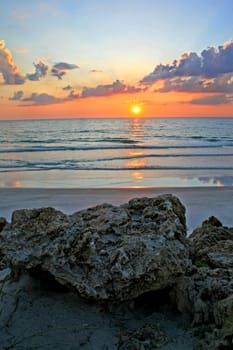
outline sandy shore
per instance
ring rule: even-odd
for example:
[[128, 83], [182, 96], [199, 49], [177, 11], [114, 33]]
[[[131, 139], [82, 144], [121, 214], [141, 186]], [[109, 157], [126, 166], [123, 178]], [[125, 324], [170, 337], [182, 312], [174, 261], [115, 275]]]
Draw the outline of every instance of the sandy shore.
[[193, 188], [145, 188], [111, 189], [42, 189], [0, 188], [0, 215], [10, 220], [12, 212], [17, 209], [28, 208], [48, 207], [50, 206], [63, 211], [65, 213], [70, 214], [76, 211], [103, 203], [109, 203], [117, 205], [122, 204], [134, 197], [153, 197], [165, 193], [171, 193], [179, 197], [186, 208], [186, 212], [188, 232], [192, 232], [192, 230], [201, 224], [201, 222], [211, 215], [218, 217], [225, 226], [233, 226], [233, 187], [198, 187]]

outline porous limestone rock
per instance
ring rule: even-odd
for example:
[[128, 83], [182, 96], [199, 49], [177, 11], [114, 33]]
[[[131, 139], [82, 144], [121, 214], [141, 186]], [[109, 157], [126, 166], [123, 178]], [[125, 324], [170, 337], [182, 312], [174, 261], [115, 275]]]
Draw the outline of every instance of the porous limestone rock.
[[218, 219], [214, 217], [210, 217], [209, 219], [203, 222], [201, 227], [194, 230], [190, 237], [191, 251], [193, 261], [197, 263], [204, 263], [212, 268], [233, 268], [233, 228], [224, 227]]
[[189, 263], [186, 237], [185, 210], [179, 199], [171, 195], [165, 195], [154, 198], [148, 198], [134, 199], [119, 207], [106, 204], [78, 212], [70, 216], [51, 208], [45, 208], [29, 210], [18, 210], [13, 213], [11, 224], [4, 227], [1, 233], [1, 247], [11, 267], [16, 270], [40, 271], [47, 271], [55, 280], [64, 285], [76, 289], [81, 296], [96, 300], [107, 300], [112, 301], [129, 300], [149, 291], [159, 290], [175, 285], [179, 276], [183, 276]]
[[[1, 250], [1, 238], [0, 240], [0, 273], [1, 271], [1, 270], [5, 269], [6, 266], [4, 262], [4, 256]], [[0, 217], [0, 235], [1, 233], [1, 232], [7, 223], [6, 219], [2, 217]]]
[[195, 229], [189, 238], [190, 252], [193, 263], [193, 268], [186, 271], [186, 276], [179, 281], [173, 291], [173, 298], [175, 296], [175, 302], [181, 312], [190, 312], [193, 318], [193, 324], [200, 326], [208, 325], [210, 331], [205, 333], [202, 343], [201, 349], [232, 349], [233, 343], [233, 228], [223, 227], [220, 221], [216, 217], [211, 217], [203, 222], [200, 228]]
[[1, 217], [0, 218], [0, 233], [4, 227], [5, 226], [7, 222], [5, 218]]

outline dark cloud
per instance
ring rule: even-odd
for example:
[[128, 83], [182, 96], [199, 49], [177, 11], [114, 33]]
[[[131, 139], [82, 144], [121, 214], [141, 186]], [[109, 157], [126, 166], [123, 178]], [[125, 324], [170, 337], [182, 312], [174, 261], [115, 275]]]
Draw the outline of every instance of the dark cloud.
[[178, 91], [181, 92], [198, 92], [229, 93], [233, 93], [233, 74], [223, 74], [215, 78], [205, 78], [198, 76], [181, 77], [177, 77], [169, 79], [164, 80], [163, 86], [156, 89], [155, 91], [160, 92]]
[[167, 64], [165, 65], [161, 64], [155, 67], [154, 71], [143, 78], [140, 82], [141, 84], [150, 85], [160, 80], [172, 79], [178, 77], [193, 77], [212, 78], [216, 78], [224, 74], [229, 74], [233, 75], [233, 41], [231, 41], [217, 48], [213, 47], [203, 50], [200, 56], [194, 52], [188, 53], [184, 53], [178, 60], [174, 60], [171, 64]]
[[20, 100], [20, 101], [24, 103], [20, 106], [45, 105], [50, 105], [54, 104], [63, 103], [76, 99], [80, 98], [80, 95], [73, 90], [71, 90], [67, 97], [62, 98], [47, 94], [48, 93], [32, 93], [31, 96]]
[[104, 72], [101, 70], [93, 69], [88, 72], [92, 73], [100, 73]]
[[229, 96], [222, 94], [220, 95], [207, 96], [203, 97], [194, 99], [188, 102], [192, 103], [190, 104], [201, 105], [219, 105], [230, 104], [233, 100], [233, 95], [229, 95]]
[[27, 74], [27, 79], [31, 80], [32, 81], [39, 81], [40, 79], [41, 78], [46, 76], [49, 68], [48, 65], [47, 65], [41, 61], [37, 62], [39, 63], [34, 63], [35, 69], [35, 73], [31, 74]]
[[68, 86], [63, 87], [63, 90], [68, 91], [73, 89], [71, 85], [66, 85]]
[[56, 64], [52, 67], [58, 70], [71, 70], [79, 68], [79, 66], [75, 64], [71, 64], [63, 62], [61, 62]]
[[67, 72], [56, 70], [58, 69], [52, 68], [51, 72], [52, 76], [54, 76], [58, 78], [60, 81], [62, 78], [66, 73]]
[[51, 70], [51, 74], [61, 80], [62, 78], [67, 72], [68, 71], [79, 68], [79, 66], [75, 64], [70, 64], [65, 62], [62, 62], [54, 64]]
[[117, 80], [112, 83], [113, 84], [99, 85], [95, 87], [84, 87], [81, 93], [81, 98], [93, 97], [108, 96], [116, 94], [125, 93], [133, 93], [140, 92], [142, 89], [132, 86], [126, 85], [122, 82], [118, 80]]
[[20, 99], [22, 98], [24, 94], [22, 90], [18, 90], [20, 91], [15, 92], [13, 96], [9, 98], [9, 100], [16, 101], [22, 100]]
[[47, 105], [60, 103], [65, 101], [64, 100], [60, 98], [58, 98], [52, 95], [50, 95], [46, 93], [39, 93], [41, 94], [36, 93], [32, 93], [30, 97], [22, 99], [21, 101], [26, 102], [30, 102], [27, 104], [23, 104], [24, 106], [27, 105]]
[[5, 42], [2, 40], [0, 40], [0, 73], [2, 73], [3, 80], [5, 84], [22, 84], [25, 82], [25, 78], [18, 68], [14, 63], [13, 58], [11, 53], [5, 46]]
[[76, 99], [80, 97], [80, 95], [79, 94], [74, 91], [76, 90], [71, 90], [67, 98], [69, 100]]

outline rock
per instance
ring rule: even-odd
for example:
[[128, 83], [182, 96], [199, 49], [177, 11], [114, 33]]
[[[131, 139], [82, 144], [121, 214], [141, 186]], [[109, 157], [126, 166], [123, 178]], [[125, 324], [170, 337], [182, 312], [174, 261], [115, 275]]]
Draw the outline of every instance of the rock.
[[207, 219], [208, 220], [203, 221], [202, 226], [206, 226], [219, 227], [223, 226], [220, 220], [217, 218], [213, 216], [212, 216]]
[[147, 350], [159, 348], [163, 346], [170, 341], [167, 336], [160, 328], [159, 324], [146, 324], [142, 327], [137, 329], [128, 330], [121, 333], [119, 343], [118, 350]]
[[3, 228], [1, 239], [2, 250], [13, 269], [18, 269], [34, 271], [46, 271], [58, 282], [77, 291], [83, 297], [96, 300], [107, 300], [111, 301], [130, 300], [149, 291], [159, 290], [175, 285], [179, 277], [183, 276], [189, 263], [185, 221], [185, 208], [177, 198], [171, 195], [165, 195], [154, 198], [148, 198], [134, 199], [120, 207], [105, 204], [76, 213], [70, 216], [51, 208], [15, 211], [10, 225]]
[[11, 275], [11, 270], [10, 268], [6, 268], [2, 270], [0, 270], [0, 284], [5, 282], [6, 281], [10, 279]]
[[226, 298], [221, 300], [214, 305], [214, 320], [216, 325], [220, 331], [220, 335], [219, 337], [222, 341], [222, 343], [233, 345], [233, 294], [230, 295], [230, 296]]
[[219, 220], [213, 217], [212, 217], [205, 221], [204, 221], [201, 228], [197, 228], [191, 235], [190, 238], [191, 250], [192, 258], [194, 262], [202, 262], [213, 268], [216, 267], [229, 268], [227, 267], [233, 268], [233, 228], [223, 227]]
[[0, 218], [0, 233], [4, 227], [5, 226], [7, 222], [5, 218], [1, 217]]
[[[4, 261], [4, 256], [1, 250], [1, 243], [0, 245], [0, 270], [5, 269], [5, 267], [6, 267], [4, 262], [3, 259]], [[7, 223], [6, 219], [2, 217], [0, 217], [0, 234], [1, 236], [1, 231], [2, 231], [4, 227]], [[0, 241], [1, 242], [1, 239]]]
[[193, 318], [193, 324], [200, 324], [212, 322], [214, 318], [214, 308], [216, 303], [221, 300], [226, 298], [233, 293], [233, 287], [232, 270], [216, 269], [211, 269], [207, 267], [196, 268], [196, 272], [189, 276], [187, 276], [179, 281], [173, 291], [174, 302], [177, 306], [180, 312], [189, 312]]
[[[7, 300], [10, 289], [17, 282], [10, 277], [19, 273], [21, 282], [26, 270], [34, 279], [39, 278], [39, 283], [48, 291], [68, 290], [75, 291], [84, 298], [91, 300], [113, 302], [119, 305], [136, 305], [139, 301], [138, 297], [159, 299], [157, 305], [163, 302], [161, 295], [181, 312], [190, 314], [200, 338], [199, 350], [233, 349], [233, 228], [224, 227], [217, 218], [211, 217], [204, 221], [200, 227], [193, 231], [190, 237], [186, 239], [185, 209], [177, 197], [170, 195], [164, 195], [154, 198], [136, 198], [121, 206], [104, 204], [75, 213], [69, 216], [52, 208], [45, 208], [14, 211], [10, 225], [3, 218], [0, 222], [0, 271], [0, 284], [2, 288], [1, 300]], [[133, 328], [130, 327], [121, 332], [118, 349], [149, 349], [164, 345], [169, 338], [156, 326], [145, 322]], [[25, 300], [26, 289], [21, 293], [20, 287], [9, 309], [3, 305], [0, 315], [7, 326], [14, 320], [20, 298]]]
[[189, 239], [190, 249], [190, 254], [194, 265], [192, 269], [186, 272], [186, 276], [182, 278], [172, 292], [172, 297], [181, 312], [189, 312], [193, 318], [193, 324], [198, 325], [201, 329], [204, 325], [208, 325], [210, 331], [206, 331], [201, 343], [201, 349], [232, 349], [233, 323], [233, 240], [233, 228], [224, 227], [216, 217], [212, 217], [203, 222], [201, 227], [194, 230]]

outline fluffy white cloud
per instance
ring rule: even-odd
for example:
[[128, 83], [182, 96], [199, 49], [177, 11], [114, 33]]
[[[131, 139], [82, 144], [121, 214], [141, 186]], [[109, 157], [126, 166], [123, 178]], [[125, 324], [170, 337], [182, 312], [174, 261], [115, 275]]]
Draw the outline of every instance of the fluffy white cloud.
[[11, 53], [5, 46], [5, 42], [2, 40], [0, 40], [0, 74], [1, 72], [3, 78], [3, 82], [6, 84], [22, 84], [25, 82], [25, 78], [18, 68], [14, 63], [13, 58]]
[[230, 41], [221, 46], [217, 48], [213, 47], [203, 50], [200, 56], [194, 52], [188, 53], [184, 53], [178, 60], [174, 60], [171, 64], [160, 64], [155, 67], [154, 71], [145, 76], [140, 82], [141, 84], [150, 85], [160, 80], [164, 80], [179, 77], [191, 77], [214, 78], [218, 77], [223, 74], [233, 74], [233, 41]]

